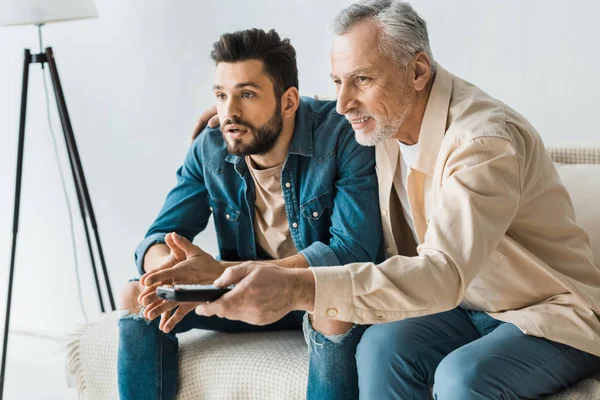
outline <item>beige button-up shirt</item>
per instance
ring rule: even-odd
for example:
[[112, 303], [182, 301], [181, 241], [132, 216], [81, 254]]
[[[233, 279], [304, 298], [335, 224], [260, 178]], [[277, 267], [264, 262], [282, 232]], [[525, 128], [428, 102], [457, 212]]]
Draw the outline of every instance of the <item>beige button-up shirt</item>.
[[420, 131], [418, 154], [407, 182], [407, 191], [416, 233], [421, 244], [417, 248], [409, 232], [393, 187], [394, 174], [398, 174], [398, 144], [391, 141], [378, 144], [376, 150], [378, 176], [385, 245], [389, 258], [381, 264], [356, 263], [343, 266], [312, 269], [316, 280], [315, 317], [329, 317], [359, 323], [381, 323], [446, 311], [458, 306], [485, 311], [494, 318], [515, 324], [526, 334], [548, 338], [600, 356], [600, 269], [595, 265], [587, 233], [575, 221], [572, 203], [537, 132], [523, 117], [502, 103], [438, 66], [436, 75]]

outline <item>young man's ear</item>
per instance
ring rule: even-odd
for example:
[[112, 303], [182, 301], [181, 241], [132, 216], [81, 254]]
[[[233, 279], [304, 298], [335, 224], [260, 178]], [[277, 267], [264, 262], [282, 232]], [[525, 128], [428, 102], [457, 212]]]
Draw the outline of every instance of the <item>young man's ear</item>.
[[282, 109], [282, 113], [284, 117], [290, 117], [294, 116], [297, 109], [298, 109], [300, 100], [300, 96], [297, 88], [293, 87], [288, 88], [283, 94], [281, 98]]

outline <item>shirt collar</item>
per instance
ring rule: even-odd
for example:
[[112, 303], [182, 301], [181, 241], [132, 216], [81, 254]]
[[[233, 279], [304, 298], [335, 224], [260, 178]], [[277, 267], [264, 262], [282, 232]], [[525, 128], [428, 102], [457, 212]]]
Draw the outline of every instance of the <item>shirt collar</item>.
[[420, 171], [428, 175], [433, 176], [436, 161], [438, 153], [446, 131], [449, 107], [452, 91], [452, 75], [438, 64], [436, 67], [436, 73], [424, 115], [420, 130], [418, 142], [419, 146], [414, 164], [412, 168]]

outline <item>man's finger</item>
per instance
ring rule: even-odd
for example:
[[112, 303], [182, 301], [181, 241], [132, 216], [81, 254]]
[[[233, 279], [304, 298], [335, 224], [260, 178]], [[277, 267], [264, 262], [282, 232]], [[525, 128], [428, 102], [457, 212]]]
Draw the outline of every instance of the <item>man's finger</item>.
[[209, 302], [198, 305], [195, 310], [196, 314], [202, 316], [209, 317], [217, 315], [220, 310], [221, 312], [221, 307], [220, 302], [217, 301], [213, 302]]
[[174, 232], [171, 237], [175, 245], [183, 251], [185, 256], [184, 259], [200, 255], [204, 253], [200, 248], [192, 243], [186, 238], [181, 236]]
[[178, 246], [174, 240], [174, 237], [179, 236], [174, 232], [170, 232], [172, 233], [168, 233], [165, 237], [165, 242], [171, 251], [171, 255], [177, 262], [177, 260], [181, 261], [186, 259], [186, 254], [184, 250]]
[[153, 291], [146, 294], [138, 300], [139, 304], [146, 307], [154, 302], [161, 300], [163, 300], [156, 295], [156, 291]]
[[246, 276], [252, 271], [252, 263], [244, 263], [239, 265], [238, 265], [227, 268], [221, 276], [214, 281], [214, 286], [223, 287], [230, 286], [228, 285], [236, 284]]
[[169, 313], [167, 312], [161, 314], [161, 319], [159, 325], [159, 329], [162, 330], [164, 326], [164, 325], [169, 318]]
[[176, 267], [172, 267], [154, 272], [150, 274], [149, 272], [145, 278], [145, 286], [151, 286], [161, 282], [176, 282], [179, 277], [181, 272], [181, 268]]
[[[145, 298], [149, 295], [155, 294], [156, 290], [157, 287], [160, 286], [160, 282], [153, 285], [145, 287], [139, 295], [137, 299], [139, 304], [144, 305], [144, 298]], [[156, 300], [153, 300], [146, 303], [149, 304], [153, 301], [155, 301]]]
[[218, 116], [216, 114], [209, 120], [208, 125], [211, 128], [215, 128], [220, 126], [220, 120]]
[[145, 307], [142, 314], [144, 317], [145, 318], [149, 320], [151, 320], [153, 319], [149, 317], [149, 312], [153, 309], [155, 308], [163, 302], [164, 300], [160, 299], [162, 300], [158, 300]]
[[210, 127], [215, 127], [219, 125], [211, 125], [209, 120], [211, 120], [217, 114], [216, 109], [216, 105], [212, 105], [211, 107], [202, 113], [198, 120], [193, 132], [192, 139], [195, 139], [202, 131], [206, 126], [208, 121]]
[[176, 324], [180, 322], [187, 314], [195, 308], [196, 304], [194, 303], [181, 303], [175, 311], [165, 322], [162, 326], [161, 329], [163, 332], [168, 333], [174, 328]]
[[176, 264], [176, 260], [172, 257], [174, 256], [170, 255], [166, 257], [166, 261], [164, 262], [160, 265], [147, 271], [144, 275], [142, 275], [139, 282], [143, 285], [145, 286], [149, 286], [152, 284], [147, 283], [146, 280], [149, 275], [154, 273], [158, 271], [174, 267]]
[[158, 302], [153, 303], [152, 305], [145, 310], [145, 314], [146, 318], [152, 320], [158, 317], [159, 315], [172, 310], [179, 305], [177, 302], [165, 301], [160, 302], [162, 303], [157, 304]]

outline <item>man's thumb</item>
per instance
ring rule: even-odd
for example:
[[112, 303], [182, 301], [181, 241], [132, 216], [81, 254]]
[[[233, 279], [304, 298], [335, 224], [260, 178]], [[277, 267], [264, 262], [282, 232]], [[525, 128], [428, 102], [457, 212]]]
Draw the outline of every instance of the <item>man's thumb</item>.
[[249, 274], [250, 270], [251, 271], [248, 264], [244, 263], [236, 266], [228, 267], [221, 276], [214, 281], [213, 285], [219, 287], [225, 287], [234, 284], [236, 284]]
[[165, 236], [165, 242], [171, 251], [172, 255], [174, 255], [176, 260], [177, 263], [186, 259], [186, 255], [184, 250], [180, 248], [174, 240], [174, 235], [175, 237], [176, 233], [170, 233]]
[[184, 251], [188, 258], [192, 256], [196, 256], [204, 252], [197, 246], [196, 246], [187, 239], [181, 236], [176, 233], [173, 233], [173, 239], [176, 245]]

